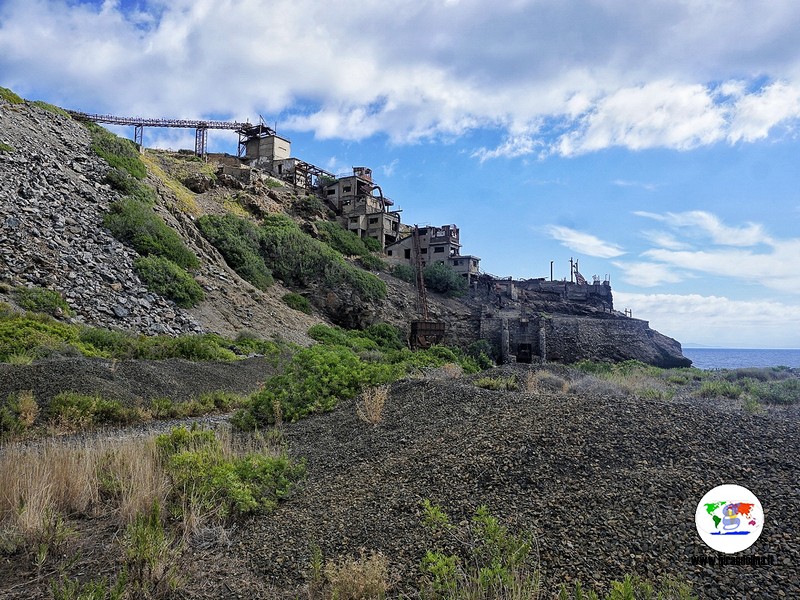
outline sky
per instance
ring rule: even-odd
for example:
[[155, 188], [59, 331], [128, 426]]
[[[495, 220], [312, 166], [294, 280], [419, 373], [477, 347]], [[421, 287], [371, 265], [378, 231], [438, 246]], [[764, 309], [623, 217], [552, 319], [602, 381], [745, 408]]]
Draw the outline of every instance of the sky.
[[[70, 109], [123, 116], [264, 121], [292, 141], [292, 155], [339, 175], [366, 165], [409, 224], [458, 224], [464, 253], [482, 257], [481, 269], [496, 276], [541, 277], [569, 278], [569, 258], [577, 259], [583, 276], [610, 279], [617, 307], [688, 346], [800, 348], [800, 171], [795, 163], [800, 153], [800, 3], [795, 0], [399, 0], [67, 0], [0, 0], [0, 84], [29, 99], [39, 99]], [[193, 130], [144, 129], [146, 147], [194, 148]], [[210, 131], [209, 150], [236, 154], [236, 133]]]

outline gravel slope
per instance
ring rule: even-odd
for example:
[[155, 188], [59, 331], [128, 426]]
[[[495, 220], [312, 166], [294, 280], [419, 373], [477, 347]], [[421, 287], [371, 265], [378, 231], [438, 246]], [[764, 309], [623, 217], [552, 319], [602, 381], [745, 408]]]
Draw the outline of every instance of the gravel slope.
[[[800, 511], [798, 422], [794, 416], [757, 416], [687, 402], [581, 397], [559, 393], [526, 394], [480, 390], [465, 380], [413, 381], [398, 382], [392, 389], [384, 423], [376, 429], [357, 420], [352, 402], [334, 412], [285, 427], [292, 454], [308, 457], [308, 483], [271, 517], [249, 523], [233, 536], [241, 576], [230, 578], [210, 564], [201, 564], [211, 596], [231, 589], [260, 597], [293, 597], [302, 590], [302, 571], [307, 565], [310, 543], [319, 543], [326, 557], [357, 553], [360, 548], [384, 551], [402, 581], [411, 581], [428, 540], [419, 523], [419, 502], [426, 497], [442, 505], [456, 520], [468, 518], [476, 506], [485, 504], [512, 527], [531, 529], [538, 538], [548, 598], [560, 583], [576, 579], [601, 586], [630, 572], [653, 578], [666, 574], [688, 578], [702, 597], [714, 598], [800, 597], [800, 544], [792, 519]], [[759, 541], [744, 554], [776, 558], [777, 566], [701, 567], [691, 565], [691, 557], [714, 555], [695, 534], [694, 514], [698, 501], [713, 486], [731, 482], [746, 486], [761, 499], [767, 522]], [[228, 582], [214, 591], [215, 578]], [[247, 588], [247, 581], [259, 582], [259, 589]], [[231, 581], [239, 581], [242, 589], [231, 588]], [[266, 592], [263, 583], [275, 586]]]

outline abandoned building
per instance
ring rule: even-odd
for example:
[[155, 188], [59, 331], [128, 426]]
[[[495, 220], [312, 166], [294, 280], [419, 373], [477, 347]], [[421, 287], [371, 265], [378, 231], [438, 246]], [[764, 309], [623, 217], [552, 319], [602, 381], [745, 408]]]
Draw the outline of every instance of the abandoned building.
[[401, 224], [399, 211], [388, 210], [393, 204], [392, 200], [384, 196], [380, 187], [373, 182], [371, 169], [364, 167], [353, 167], [353, 173], [340, 176], [333, 181], [327, 182], [322, 188], [322, 196], [338, 217], [341, 224], [347, 229], [363, 239], [368, 237], [378, 240], [383, 249], [396, 242], [405, 229]]
[[[480, 257], [460, 254], [461, 245], [459, 235], [459, 229], [454, 225], [445, 225], [440, 227], [422, 227], [418, 228], [419, 236], [419, 249], [422, 267], [436, 263], [447, 264], [458, 273], [466, 278], [470, 284], [475, 283], [479, 275]], [[392, 244], [386, 246], [385, 252], [389, 261], [394, 264], [406, 264], [410, 266], [415, 266], [414, 243], [414, 236], [409, 232], [407, 236], [402, 237]]]

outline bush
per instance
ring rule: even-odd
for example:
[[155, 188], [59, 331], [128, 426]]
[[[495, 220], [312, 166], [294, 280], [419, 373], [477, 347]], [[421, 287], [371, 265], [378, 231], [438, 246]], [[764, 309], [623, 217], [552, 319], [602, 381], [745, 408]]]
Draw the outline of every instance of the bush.
[[89, 346], [85, 345], [80, 341], [76, 327], [61, 323], [45, 315], [35, 315], [29, 314], [10, 318], [0, 319], [0, 361], [7, 362], [11, 356], [25, 354], [35, 358], [41, 358], [66, 349], [73, 349], [87, 356], [96, 356], [97, 352]]
[[227, 263], [236, 273], [259, 289], [265, 289], [273, 283], [272, 273], [265, 263], [260, 254], [260, 243], [261, 233], [257, 227], [250, 222], [234, 215], [217, 216], [205, 215], [198, 220], [198, 226], [202, 234], [222, 255]]
[[366, 255], [359, 257], [358, 261], [362, 267], [368, 270], [375, 271], [384, 271], [387, 267], [387, 263], [378, 257], [372, 254], [366, 254]]
[[199, 265], [199, 261], [175, 231], [167, 225], [161, 217], [154, 212], [150, 206], [134, 198], [125, 198], [112, 204], [110, 212], [105, 215], [104, 224], [117, 239], [129, 244], [142, 256], [155, 256], [167, 259], [184, 269], [193, 269]]
[[[336, 251], [346, 256], [363, 256], [368, 255], [370, 251], [365, 244], [366, 240], [362, 240], [359, 236], [347, 230], [337, 223], [330, 221], [317, 221], [315, 224], [319, 232], [320, 239]], [[378, 242], [378, 250], [380, 250], [380, 245]]]
[[444, 264], [439, 263], [435, 263], [424, 267], [423, 274], [426, 287], [432, 291], [444, 294], [451, 297], [455, 297], [463, 295], [468, 290], [468, 284], [466, 279], [457, 273], [450, 267]]
[[426, 551], [421, 563], [423, 597], [433, 600], [451, 600], [457, 598], [538, 598], [540, 590], [540, 576], [535, 543], [531, 534], [514, 535], [492, 515], [485, 506], [479, 507], [468, 525], [457, 526], [451, 523], [449, 517], [443, 510], [426, 499], [422, 502], [423, 524], [444, 541], [442, 547]]
[[132, 198], [149, 206], [153, 206], [156, 202], [156, 195], [152, 188], [144, 184], [124, 171], [117, 168], [111, 168], [105, 176], [105, 182], [125, 196]]
[[179, 306], [186, 308], [195, 306], [204, 299], [205, 295], [198, 283], [184, 270], [180, 266], [165, 258], [145, 256], [137, 259], [134, 264], [140, 278], [150, 290], [172, 300]]
[[759, 401], [768, 403], [779, 404], [796, 404], [800, 403], [800, 379], [795, 378], [779, 381], [774, 381], [767, 383], [763, 383], [755, 387], [753, 394]]
[[380, 279], [347, 263], [339, 253], [326, 244], [300, 231], [295, 223], [283, 215], [270, 215], [263, 223], [261, 242], [261, 254], [276, 276], [291, 286], [306, 286], [314, 282], [325, 284], [328, 288], [336, 288], [343, 285], [351, 288], [367, 301], [382, 300], [386, 295], [386, 286]]
[[740, 397], [744, 391], [741, 385], [732, 382], [716, 380], [717, 381], [706, 381], [702, 383], [699, 392], [700, 397], [707, 398], [723, 397], [732, 399], [736, 399]]
[[99, 424], [128, 424], [140, 420], [139, 412], [134, 409], [123, 406], [119, 401], [106, 399], [99, 396], [84, 395], [74, 392], [61, 392], [52, 399], [48, 408], [47, 413], [50, 420], [59, 426], [68, 429], [80, 429]]
[[331, 411], [341, 400], [355, 397], [364, 387], [387, 383], [397, 378], [399, 371], [388, 364], [362, 362], [352, 350], [339, 346], [318, 345], [300, 351], [294, 356], [283, 374], [271, 377], [266, 381], [263, 389], [252, 396], [251, 405], [248, 410], [257, 426], [263, 427], [276, 421], [275, 409], [279, 406], [283, 418], [293, 421], [313, 413]]
[[71, 315], [72, 311], [67, 303], [58, 291], [37, 287], [25, 288], [27, 287], [19, 287], [14, 290], [14, 296], [17, 303], [20, 307], [30, 311], [46, 313], [54, 316], [61, 315]]
[[362, 240], [364, 244], [368, 251], [373, 252], [381, 252], [383, 249], [379, 240], [371, 237], [367, 237]]
[[15, 152], [15, 148], [12, 146], [8, 144], [1, 142], [0, 143], [0, 153], [8, 153], [10, 154]]
[[180, 498], [176, 498], [179, 507], [191, 498], [195, 510], [216, 514], [219, 518], [267, 512], [275, 508], [277, 502], [288, 494], [295, 482], [305, 475], [304, 463], [294, 463], [284, 454], [272, 456], [251, 452], [242, 457], [225, 458], [222, 446], [213, 431], [196, 428], [176, 427], [169, 433], [158, 436], [156, 444], [173, 481], [175, 491], [180, 490]]
[[5, 101], [11, 104], [20, 104], [24, 102], [22, 98], [15, 93], [9, 89], [4, 87], [0, 87], [0, 98]]
[[310, 302], [302, 295], [295, 293], [287, 293], [282, 298], [283, 302], [292, 309], [297, 310], [306, 314], [311, 314], [312, 311]]
[[117, 168], [127, 172], [137, 179], [143, 179], [147, 173], [146, 168], [140, 157], [138, 148], [134, 142], [119, 137], [95, 123], [87, 122], [85, 124], [90, 133], [92, 141], [91, 148], [98, 156], [102, 158], [113, 168]]
[[657, 587], [651, 581], [635, 576], [626, 575], [623, 581], [615, 580], [611, 582], [611, 590], [602, 597], [592, 590], [584, 590], [579, 581], [576, 581], [572, 592], [568, 591], [567, 587], [563, 584], [557, 600], [619, 600], [649, 599], [656, 600], [697, 600], [697, 596], [693, 594], [691, 585], [685, 582], [669, 578], [664, 578]]
[[415, 284], [416, 280], [416, 276], [415, 271], [412, 267], [404, 264], [399, 264], [394, 267], [391, 274], [395, 277], [404, 281], [411, 284]]

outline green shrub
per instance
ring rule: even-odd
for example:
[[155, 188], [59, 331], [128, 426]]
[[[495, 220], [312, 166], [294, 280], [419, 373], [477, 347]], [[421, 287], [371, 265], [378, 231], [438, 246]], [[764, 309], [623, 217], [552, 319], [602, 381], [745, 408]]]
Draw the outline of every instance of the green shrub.
[[421, 562], [422, 579], [420, 592], [422, 597], [434, 600], [448, 600], [472, 598], [539, 598], [541, 581], [534, 537], [526, 533], [518, 535], [511, 532], [483, 506], [479, 507], [468, 525], [457, 526], [451, 523], [449, 517], [443, 510], [426, 499], [422, 504], [424, 525], [434, 533], [441, 542], [441, 546], [433, 550], [427, 550]]
[[404, 281], [413, 285], [416, 281], [416, 276], [414, 268], [408, 265], [403, 264], [399, 264], [394, 267], [391, 274], [395, 277]]
[[519, 389], [519, 383], [514, 375], [506, 377], [483, 377], [475, 380], [473, 384], [480, 388], [492, 390], [515, 391]]
[[379, 240], [371, 237], [367, 237], [362, 240], [364, 244], [368, 251], [373, 252], [381, 252], [383, 249]]
[[101, 328], [85, 327], [80, 330], [79, 337], [80, 341], [85, 344], [97, 349], [106, 356], [110, 358], [133, 358], [137, 356], [137, 352], [139, 345], [139, 341], [136, 335], [126, 332]]
[[397, 378], [399, 374], [398, 368], [387, 364], [362, 362], [352, 350], [341, 346], [318, 345], [300, 351], [294, 356], [283, 374], [271, 377], [266, 381], [263, 389], [252, 396], [250, 406], [247, 410], [257, 426], [262, 427], [275, 422], [274, 408], [280, 404], [282, 418], [293, 421], [313, 413], [329, 411], [341, 400], [354, 397], [365, 387], [387, 383]]
[[739, 398], [745, 390], [737, 383], [721, 380], [715, 380], [713, 381], [706, 381], [702, 383], [698, 393], [700, 397], [707, 398], [722, 397], [734, 399]]
[[361, 265], [364, 268], [371, 271], [384, 271], [387, 267], [387, 263], [378, 257], [372, 254], [366, 254], [366, 255], [359, 257], [358, 261]]
[[183, 269], [169, 259], [152, 256], [144, 256], [136, 259], [134, 265], [140, 278], [150, 290], [172, 300], [179, 306], [186, 308], [194, 307], [205, 298], [205, 294], [197, 282]]
[[636, 576], [626, 575], [622, 581], [615, 580], [611, 582], [611, 590], [602, 597], [592, 590], [585, 590], [577, 580], [571, 591], [563, 584], [557, 600], [619, 600], [636, 600], [640, 599], [657, 600], [697, 600], [697, 596], [692, 593], [692, 588], [689, 583], [666, 577], [662, 579], [659, 585], [655, 585], [650, 581]]
[[184, 269], [193, 269], [199, 265], [199, 261], [174, 230], [146, 204], [133, 198], [125, 198], [112, 204], [110, 212], [105, 215], [104, 224], [117, 239], [129, 244], [142, 256], [155, 256], [167, 259]]
[[474, 359], [475, 359], [482, 371], [492, 367], [495, 353], [494, 349], [488, 341], [489, 340], [481, 339], [472, 343], [466, 350], [466, 354]]
[[20, 104], [24, 102], [22, 98], [15, 93], [9, 89], [4, 87], [0, 87], [0, 98], [7, 102], [11, 104]]
[[122, 542], [125, 553], [125, 571], [128, 575], [130, 584], [133, 589], [132, 597], [141, 598], [152, 598], [165, 597], [175, 590], [178, 584], [177, 571], [177, 562], [181, 551], [179, 544], [171, 534], [167, 532], [162, 521], [161, 511], [158, 502], [154, 501], [150, 511], [137, 515], [135, 519], [126, 529]]
[[[320, 239], [338, 252], [346, 256], [361, 256], [368, 255], [370, 251], [365, 244], [365, 240], [363, 240], [356, 234], [346, 229], [336, 222], [328, 221], [317, 221], [315, 224], [319, 232]], [[378, 244], [378, 250], [380, 250], [380, 244]]]
[[773, 381], [756, 386], [752, 393], [759, 401], [774, 404], [796, 404], [800, 403], [800, 379], [793, 378], [779, 381]]
[[453, 297], [461, 296], [467, 291], [468, 287], [467, 279], [460, 275], [447, 265], [439, 263], [435, 263], [429, 265], [424, 268], [423, 273], [426, 287], [432, 291], [444, 294]]
[[111, 168], [105, 176], [105, 182], [109, 184], [112, 188], [118, 191], [123, 195], [134, 199], [148, 206], [152, 206], [156, 203], [157, 197], [155, 191], [147, 185], [130, 175], [125, 171], [115, 168]]
[[94, 123], [88, 122], [85, 124], [90, 133], [92, 141], [91, 147], [94, 153], [105, 160], [111, 167], [123, 170], [138, 179], [143, 179], [147, 173], [146, 168], [139, 155], [139, 151], [135, 143], [129, 140], [121, 138], [104, 128]]
[[140, 420], [139, 412], [134, 409], [123, 406], [120, 401], [105, 399], [99, 396], [86, 395], [73, 392], [61, 392], [52, 399], [46, 413], [50, 420], [63, 427], [71, 429], [79, 429], [98, 424], [110, 425], [117, 424], [129, 424]]
[[260, 254], [260, 243], [261, 233], [257, 227], [250, 222], [234, 215], [217, 216], [205, 215], [198, 220], [198, 226], [202, 234], [220, 252], [227, 263], [236, 273], [259, 289], [265, 289], [273, 283], [272, 273], [265, 263]]
[[52, 104], [40, 100], [32, 101], [32, 105], [36, 106], [51, 113], [68, 118], [72, 118], [71, 117], [68, 112], [61, 108]]
[[67, 303], [58, 291], [37, 287], [19, 287], [14, 290], [14, 296], [16, 301], [19, 306], [27, 310], [35, 312], [40, 312], [56, 316], [60, 314], [67, 315], [71, 315], [72, 311]]
[[12, 146], [8, 144], [1, 142], [0, 143], [0, 153], [8, 153], [10, 154], [15, 152], [15, 148]]
[[347, 263], [338, 252], [327, 245], [300, 231], [296, 224], [285, 216], [271, 215], [263, 222], [261, 244], [262, 256], [275, 275], [288, 285], [302, 287], [317, 282], [334, 289], [341, 286], [347, 286], [354, 290], [366, 301], [382, 300], [386, 295], [386, 286], [380, 279]]
[[26, 354], [35, 358], [41, 358], [68, 349], [76, 350], [87, 356], [94, 356], [98, 354], [93, 348], [84, 344], [80, 341], [76, 327], [61, 323], [45, 315], [35, 315], [31, 313], [10, 318], [0, 319], [0, 361], [7, 362], [12, 355]]
[[296, 293], [287, 293], [282, 298], [284, 303], [291, 308], [310, 315], [312, 311], [311, 305], [308, 300], [308, 299], [301, 295]]
[[287, 495], [295, 483], [305, 475], [305, 464], [292, 462], [284, 453], [273, 457], [257, 453], [249, 453], [242, 457], [225, 458], [222, 446], [213, 431], [197, 428], [175, 427], [170, 433], [159, 435], [155, 443], [173, 481], [173, 488], [181, 497], [176, 499], [179, 507], [189, 499], [194, 503], [194, 509], [215, 514], [222, 518], [247, 514], [267, 512], [275, 508], [278, 501]]

